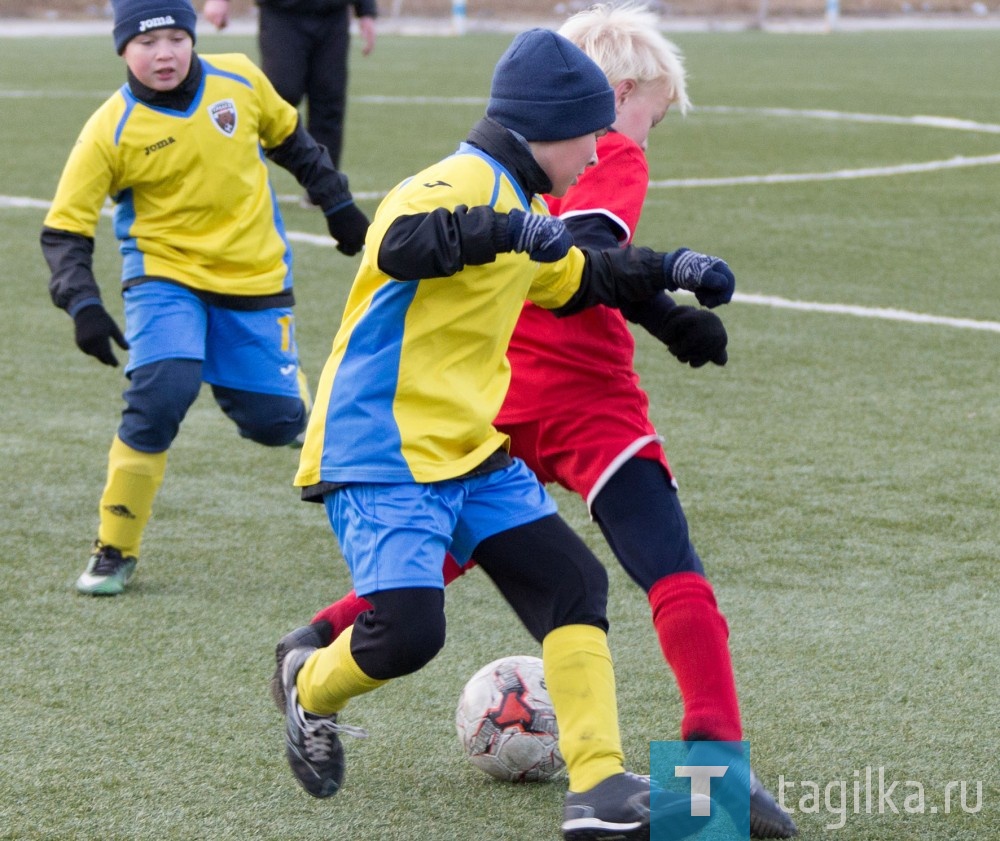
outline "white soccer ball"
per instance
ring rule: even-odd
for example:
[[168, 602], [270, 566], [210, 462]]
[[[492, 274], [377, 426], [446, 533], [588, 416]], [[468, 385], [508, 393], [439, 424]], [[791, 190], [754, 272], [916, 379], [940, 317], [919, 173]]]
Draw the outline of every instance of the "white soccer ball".
[[497, 779], [516, 782], [531, 782], [549, 779], [561, 771], [565, 764], [558, 747], [558, 728], [554, 711], [545, 683], [541, 658], [529, 656], [509, 656], [491, 662], [471, 677], [462, 691], [456, 711], [456, 729], [459, 740], [470, 762], [478, 768]]

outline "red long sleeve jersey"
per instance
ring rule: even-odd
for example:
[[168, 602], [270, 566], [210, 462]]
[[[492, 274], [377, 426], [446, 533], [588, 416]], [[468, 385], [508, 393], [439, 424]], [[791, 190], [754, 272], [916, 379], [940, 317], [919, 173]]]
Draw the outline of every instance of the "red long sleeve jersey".
[[[635, 387], [639, 380], [633, 369], [634, 339], [620, 311], [600, 304], [563, 319], [528, 302], [523, 309], [507, 353], [513, 372], [510, 387], [497, 421], [498, 425], [524, 422], [571, 410], [573, 406], [585, 405], [591, 395], [606, 399], [610, 382], [626, 380]], [[551, 213], [564, 218], [575, 214], [606, 215], [619, 230], [619, 241], [624, 245], [631, 242], [647, 192], [649, 176], [645, 153], [631, 138], [611, 131], [597, 140], [598, 165], [589, 168], [563, 198], [546, 197]]]

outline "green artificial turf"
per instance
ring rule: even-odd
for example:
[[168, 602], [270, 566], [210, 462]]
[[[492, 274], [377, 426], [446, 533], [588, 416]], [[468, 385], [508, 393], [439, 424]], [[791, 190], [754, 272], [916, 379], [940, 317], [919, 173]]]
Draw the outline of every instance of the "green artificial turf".
[[[1000, 504], [999, 168], [996, 164], [864, 178], [819, 177], [825, 174], [996, 155], [1000, 131], [849, 118], [930, 116], [991, 124], [1000, 118], [1000, 57], [995, 30], [818, 35], [680, 34], [696, 108], [685, 118], [672, 113], [650, 140], [652, 188], [636, 242], [665, 249], [685, 245], [727, 258], [737, 275], [737, 300], [720, 311], [730, 333], [730, 363], [723, 369], [684, 368], [650, 337], [638, 335], [637, 366], [679, 483], [694, 539], [727, 617], [746, 730], [757, 772], [773, 791], [783, 779], [803, 838], [860, 841], [987, 841], [1000, 837], [998, 531]], [[4, 597], [0, 602], [0, 839], [275, 839], [523, 841], [558, 837], [564, 782], [514, 786], [494, 782], [464, 762], [453, 731], [453, 709], [465, 679], [496, 656], [539, 651], [480, 573], [471, 573], [448, 590], [449, 643], [430, 667], [353, 702], [343, 719], [371, 730], [369, 741], [349, 745], [346, 787], [333, 801], [313, 801], [296, 786], [283, 757], [281, 719], [266, 694], [275, 640], [351, 585], [321, 508], [300, 503], [291, 485], [297, 453], [260, 448], [239, 439], [206, 392], [193, 408], [175, 444], [134, 583], [121, 599], [83, 598], [71, 586], [85, 563], [124, 379], [74, 348], [70, 320], [49, 302], [37, 235], [63, 163], [83, 120], [124, 78], [108, 38], [0, 39], [0, 199], [2, 462], [0, 541]], [[510, 39], [505, 34], [439, 38], [385, 35], [370, 59], [354, 57], [345, 168], [367, 213], [395, 182], [451, 151], [482, 112], [493, 63]], [[675, 684], [658, 651], [644, 598], [617, 565], [579, 500], [556, 490], [562, 511], [608, 565], [623, 740], [631, 768], [647, 771], [649, 740], [677, 738], [681, 710]], [[323, 365], [356, 263], [319, 244], [295, 243], [298, 334], [305, 366], [315, 379]], [[95, 267], [111, 311], [120, 316], [117, 251], [106, 219], [98, 235]], [[284, 171], [274, 173], [289, 231], [323, 235], [322, 218], [294, 204], [298, 188]], [[891, 809], [853, 798], [869, 770], [897, 783]], [[777, 175], [816, 174], [791, 183], [677, 184], [681, 180]], [[206, 34], [199, 50], [256, 52], [252, 39]], [[852, 305], [855, 314], [773, 306], [773, 298], [809, 305]], [[886, 308], [957, 321], [909, 321], [883, 317]], [[819, 801], [800, 801], [812, 782]]]

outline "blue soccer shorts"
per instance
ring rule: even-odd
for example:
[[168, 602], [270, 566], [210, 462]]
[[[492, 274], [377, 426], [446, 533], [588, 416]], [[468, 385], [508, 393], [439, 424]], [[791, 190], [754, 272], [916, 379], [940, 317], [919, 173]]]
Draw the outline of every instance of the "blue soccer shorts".
[[210, 384], [238, 390], [299, 398], [298, 357], [292, 309], [283, 307], [252, 311], [237, 311], [209, 305], [190, 290], [170, 282], [150, 281], [124, 290], [126, 334], [130, 347], [126, 373], [148, 364], [166, 359], [190, 359], [203, 361], [202, 379]]
[[557, 505], [524, 462], [515, 459], [511, 466], [481, 476], [430, 483], [390, 484], [354, 483], [327, 494], [324, 499], [328, 517], [349, 568], [356, 593], [362, 596], [375, 591], [404, 588], [444, 588], [442, 568], [446, 552], [450, 552], [461, 567], [467, 564], [478, 543], [492, 536], [556, 513]]

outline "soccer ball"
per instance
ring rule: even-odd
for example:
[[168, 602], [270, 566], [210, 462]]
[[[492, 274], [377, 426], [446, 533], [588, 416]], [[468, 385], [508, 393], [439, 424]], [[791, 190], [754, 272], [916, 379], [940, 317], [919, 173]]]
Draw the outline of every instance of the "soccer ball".
[[460, 696], [456, 711], [456, 729], [459, 740], [470, 762], [478, 768], [497, 779], [516, 782], [531, 782], [549, 779], [561, 771], [565, 764], [558, 748], [558, 728], [552, 704], [545, 685], [542, 662], [539, 658], [530, 656], [508, 656], [489, 663], [470, 678]]

